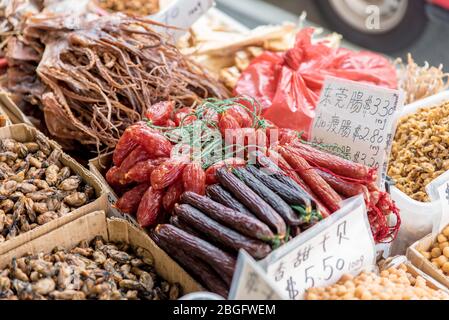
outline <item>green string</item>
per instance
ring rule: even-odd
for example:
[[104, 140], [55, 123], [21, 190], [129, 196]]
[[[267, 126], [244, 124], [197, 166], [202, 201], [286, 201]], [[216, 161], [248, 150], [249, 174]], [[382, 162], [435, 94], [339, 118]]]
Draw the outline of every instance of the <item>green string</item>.
[[[157, 126], [147, 119], [147, 125], [152, 128], [158, 130], [171, 142], [175, 144], [185, 143], [196, 150], [200, 149], [202, 157], [202, 165], [205, 170], [214, 164], [212, 153], [217, 152], [216, 157], [222, 159], [232, 158], [236, 154], [240, 152], [244, 152], [248, 149], [254, 147], [261, 148], [254, 145], [243, 146], [235, 144], [231, 145], [226, 145], [220, 132], [218, 122], [210, 119], [209, 115], [221, 115], [231, 108], [237, 105], [247, 111], [253, 117], [253, 128], [257, 129], [261, 128], [264, 129], [269, 128], [269, 123], [260, 117], [261, 108], [256, 100], [248, 97], [240, 97], [221, 100], [213, 98], [206, 99], [193, 111], [185, 116], [181, 121], [180, 126], [173, 128]], [[184, 123], [190, 116], [194, 116], [196, 120], [189, 124]], [[240, 102], [244, 101], [252, 107], [250, 108]], [[194, 136], [195, 131], [200, 133], [199, 137]]]

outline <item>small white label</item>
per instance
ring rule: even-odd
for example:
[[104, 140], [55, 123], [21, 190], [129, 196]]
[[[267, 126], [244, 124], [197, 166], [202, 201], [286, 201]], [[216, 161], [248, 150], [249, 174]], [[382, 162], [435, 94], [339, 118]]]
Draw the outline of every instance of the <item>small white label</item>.
[[151, 19], [169, 26], [173, 26], [180, 29], [158, 27], [154, 28], [162, 31], [170, 37], [175, 42], [183, 35], [184, 35], [194, 22], [195, 22], [209, 10], [214, 4], [214, 0], [175, 0], [173, 3], [156, 15], [151, 16]]
[[240, 250], [236, 269], [230, 291], [229, 300], [285, 300], [285, 296], [277, 290], [275, 284], [267, 276], [265, 272], [249, 254], [245, 250]]
[[328, 218], [296, 238], [276, 251], [262, 262], [266, 267], [268, 277], [273, 280], [277, 288], [286, 294], [289, 299], [294, 300], [303, 299], [305, 291], [310, 288], [330, 285], [335, 283], [345, 274], [358, 275], [362, 270], [371, 269], [375, 262], [376, 256], [375, 245], [369, 223], [364, 200], [362, 195], [349, 200], [343, 208]]
[[440, 176], [432, 182], [427, 186], [426, 185], [426, 190], [432, 202], [440, 201], [441, 207], [441, 212], [439, 215], [435, 215], [434, 223], [433, 224], [432, 235], [436, 237], [440, 233], [444, 230], [445, 227], [449, 225], [449, 171]]
[[389, 156], [396, 126], [396, 120], [404, 103], [404, 95], [402, 91], [394, 90], [332, 77], [327, 77], [324, 83], [310, 135], [313, 142], [323, 144], [337, 144], [337, 148], [342, 155], [356, 163], [360, 163], [372, 168], [378, 168], [378, 186], [384, 188]]

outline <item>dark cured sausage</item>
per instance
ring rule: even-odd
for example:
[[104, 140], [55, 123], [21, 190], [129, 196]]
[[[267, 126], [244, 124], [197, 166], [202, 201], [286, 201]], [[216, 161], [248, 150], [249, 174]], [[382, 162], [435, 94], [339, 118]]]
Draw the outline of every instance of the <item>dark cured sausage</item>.
[[211, 219], [200, 211], [191, 206], [186, 204], [181, 205], [176, 205], [174, 210], [176, 214], [180, 219], [207, 236], [213, 238], [227, 248], [233, 250], [236, 254], [241, 249], [246, 250], [250, 255], [256, 259], [263, 259], [272, 251], [269, 245], [258, 240], [255, 240], [242, 235], [235, 231], [226, 227]]
[[163, 241], [171, 243], [175, 246], [178, 246], [190, 254], [210, 265], [222, 278], [225, 283], [229, 286], [231, 285], [233, 274], [235, 270], [236, 262], [235, 258], [207, 242], [189, 234], [186, 232], [170, 225], [159, 225], [155, 230], [156, 235]]
[[277, 235], [281, 238], [285, 237], [287, 228], [285, 223], [281, 216], [269, 205], [253, 191], [225, 168], [222, 168], [217, 171], [217, 177], [220, 183], [226, 188], [241, 202], [249, 209], [263, 222], [276, 231]]
[[181, 202], [189, 204], [201, 211], [213, 219], [223, 224], [228, 227], [240, 232], [243, 235], [265, 241], [273, 240], [275, 237], [273, 233], [268, 226], [256, 218], [252, 218], [232, 209], [226, 207], [204, 196], [201, 196], [191, 192], [186, 192], [181, 197]]

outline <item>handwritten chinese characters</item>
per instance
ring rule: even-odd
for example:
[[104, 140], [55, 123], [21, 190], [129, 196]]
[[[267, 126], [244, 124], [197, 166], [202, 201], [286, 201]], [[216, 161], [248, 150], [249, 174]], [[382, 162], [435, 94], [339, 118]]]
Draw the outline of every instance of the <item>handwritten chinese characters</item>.
[[379, 169], [379, 182], [382, 186], [385, 180], [388, 162], [387, 161], [391, 148], [397, 116], [396, 111], [400, 109], [404, 102], [403, 94], [399, 91], [357, 83], [350, 81], [330, 77], [326, 79], [316, 111], [316, 116], [312, 128], [311, 136], [313, 142], [321, 144], [336, 144], [338, 149], [343, 151], [342, 156], [355, 162]]
[[285, 292], [289, 299], [295, 300], [301, 299], [308, 288], [333, 284], [344, 274], [350, 273], [356, 275], [366, 267], [374, 264], [375, 258], [375, 249], [369, 225], [367, 221], [366, 209], [362, 197], [352, 199], [349, 204], [334, 215], [328, 223], [321, 223], [294, 240], [285, 247], [284, 252], [272, 261], [268, 262], [267, 271], [268, 276], [273, 279], [277, 288]]

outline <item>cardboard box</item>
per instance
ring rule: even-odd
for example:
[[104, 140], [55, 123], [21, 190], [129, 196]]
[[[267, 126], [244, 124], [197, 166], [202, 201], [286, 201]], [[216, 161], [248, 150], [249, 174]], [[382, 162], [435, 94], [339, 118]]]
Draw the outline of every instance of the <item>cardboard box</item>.
[[19, 124], [23, 123], [27, 124], [31, 126], [34, 126], [31, 122], [25, 115], [11, 98], [10, 94], [6, 91], [0, 91], [0, 107], [4, 113], [5, 114], [6, 114], [10, 122], [8, 125], [15, 124]]
[[[95, 190], [97, 198], [96, 200], [64, 216], [49, 222], [30, 231], [19, 235], [18, 236], [0, 244], [0, 254], [7, 252], [19, 246], [63, 225], [88, 213], [97, 210], [106, 210], [109, 205], [108, 197], [101, 184], [95, 176], [79, 164], [72, 158], [63, 153], [62, 154], [60, 161], [65, 165], [71, 168], [73, 172], [81, 176], [83, 180], [93, 187]], [[37, 131], [35, 128], [22, 124], [0, 128], [0, 139], [11, 138], [21, 142], [34, 141]], [[56, 148], [60, 149], [59, 145], [56, 142], [49, 140], [49, 142], [53, 149]]]
[[108, 153], [90, 160], [88, 164], [89, 169], [92, 174], [99, 180], [102, 185], [103, 189], [107, 192], [111, 194], [117, 199], [117, 196], [106, 180], [105, 176], [112, 164], [112, 158], [113, 152]]
[[449, 290], [443, 285], [439, 282], [413, 265], [409, 258], [402, 256], [387, 259], [383, 266], [380, 266], [381, 271], [392, 267], [396, 268], [403, 264], [407, 267], [407, 272], [411, 274], [412, 276], [416, 277], [420, 276], [426, 281], [426, 285], [430, 288], [436, 290], [440, 290], [444, 291], [449, 294]]
[[428, 251], [433, 244], [436, 240], [431, 234], [418, 241], [408, 248], [407, 253], [407, 257], [411, 262], [414, 266], [440, 283], [449, 288], [449, 278], [439, 269], [435, 267], [432, 263], [422, 256], [421, 251]]
[[87, 214], [37, 238], [20, 246], [9, 252], [0, 256], [0, 269], [5, 268], [13, 258], [19, 258], [27, 254], [36, 254], [42, 252], [50, 252], [53, 248], [57, 246], [70, 249], [78, 245], [81, 241], [85, 240], [89, 241], [93, 239], [97, 236], [102, 236], [106, 241], [113, 242], [124, 242], [136, 247], [140, 247], [148, 251], [154, 258], [154, 264], [157, 274], [166, 280], [171, 283], [180, 283], [184, 294], [196, 292], [205, 290], [194, 280], [175, 262], [163, 251], [158, 247], [144, 231], [135, 227], [124, 220], [115, 218], [107, 219], [105, 211], [96, 211]]

